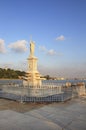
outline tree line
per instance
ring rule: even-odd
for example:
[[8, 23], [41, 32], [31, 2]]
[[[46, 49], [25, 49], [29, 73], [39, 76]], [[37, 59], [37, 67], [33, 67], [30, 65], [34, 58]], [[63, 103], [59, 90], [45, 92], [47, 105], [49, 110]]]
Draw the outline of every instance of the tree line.
[[[17, 79], [21, 78], [26, 75], [26, 72], [25, 71], [15, 70], [9, 68], [7, 69], [0, 68], [0, 79], [4, 79], [2, 78], [7, 79]], [[45, 78], [47, 80], [53, 79], [48, 75], [46, 75], [41, 77]]]
[[0, 68], [0, 78], [3, 78], [8, 79], [6, 78], [11, 79], [18, 79], [20, 77], [25, 76], [25, 72], [24, 71], [14, 70], [9, 68], [7, 69]]

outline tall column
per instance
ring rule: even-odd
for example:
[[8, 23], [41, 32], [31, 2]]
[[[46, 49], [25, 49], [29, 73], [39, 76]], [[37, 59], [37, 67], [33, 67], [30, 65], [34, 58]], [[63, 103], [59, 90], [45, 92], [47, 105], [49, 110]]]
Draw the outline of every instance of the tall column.
[[27, 74], [28, 84], [30, 86], [36, 87], [37, 86], [41, 86], [41, 80], [40, 75], [37, 69], [37, 60], [38, 60], [34, 55], [35, 47], [35, 43], [32, 41], [30, 41], [30, 54], [28, 60], [28, 70]]

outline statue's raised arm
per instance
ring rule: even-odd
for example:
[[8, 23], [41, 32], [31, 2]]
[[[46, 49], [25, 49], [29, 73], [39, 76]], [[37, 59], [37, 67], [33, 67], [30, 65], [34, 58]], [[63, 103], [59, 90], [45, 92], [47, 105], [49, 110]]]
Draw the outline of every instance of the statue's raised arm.
[[34, 42], [32, 41], [30, 41], [30, 56], [34, 56], [35, 46]]

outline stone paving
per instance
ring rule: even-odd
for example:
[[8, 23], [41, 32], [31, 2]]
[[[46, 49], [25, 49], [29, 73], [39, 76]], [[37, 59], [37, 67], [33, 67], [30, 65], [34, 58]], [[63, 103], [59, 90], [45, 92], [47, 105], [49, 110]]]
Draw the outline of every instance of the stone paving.
[[66, 102], [61, 103], [57, 103], [47, 104], [39, 108], [38, 108], [25, 112], [22, 113], [11, 110], [4, 110], [0, 111], [0, 130], [86, 130], [86, 96], [78, 98], [77, 98], [70, 100]]

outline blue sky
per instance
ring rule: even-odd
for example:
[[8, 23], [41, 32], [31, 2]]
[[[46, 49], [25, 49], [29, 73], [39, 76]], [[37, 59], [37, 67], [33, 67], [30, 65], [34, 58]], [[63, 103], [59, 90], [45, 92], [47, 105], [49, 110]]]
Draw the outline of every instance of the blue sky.
[[27, 70], [27, 58], [29, 55], [29, 44], [30, 38], [32, 35], [32, 40], [35, 41], [36, 47], [35, 54], [38, 58], [38, 68], [41, 74], [44, 75], [49, 74], [53, 76], [62, 77], [86, 77], [86, 0], [0, 0], [0, 67], [8, 67], [16, 69]]

